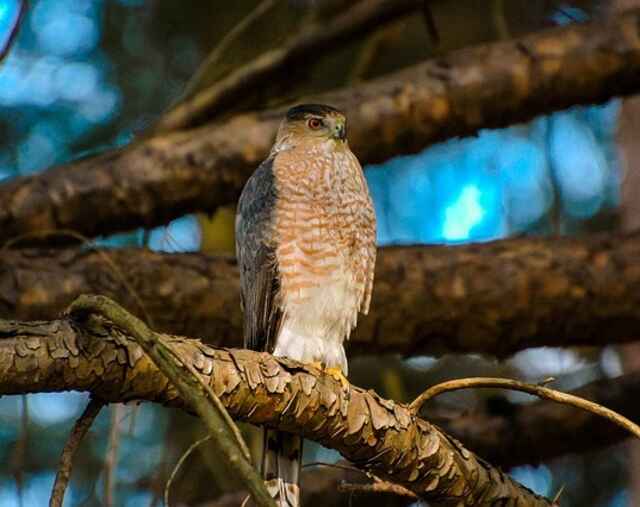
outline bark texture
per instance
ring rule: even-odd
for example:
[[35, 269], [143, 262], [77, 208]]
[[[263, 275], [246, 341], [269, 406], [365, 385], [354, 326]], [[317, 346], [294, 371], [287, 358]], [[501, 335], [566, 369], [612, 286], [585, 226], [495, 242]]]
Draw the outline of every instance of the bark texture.
[[[100, 356], [105, 349], [106, 359], [114, 355], [112, 346], [85, 340], [76, 342], [85, 332], [74, 328], [65, 322], [20, 324], [0, 321], [0, 393], [58, 391], [80, 385], [78, 376], [82, 377], [83, 386], [88, 386], [107, 371], [108, 375], [99, 385], [96, 392], [112, 401], [142, 399], [183, 407], [174, 390], [169, 397], [167, 381], [151, 364], [137, 365], [138, 370], [128, 371], [127, 356], [124, 352], [116, 352], [119, 364], [110, 366]], [[430, 420], [454, 437], [464, 442], [466, 447], [491, 462], [505, 468], [518, 465], [542, 462], [569, 453], [581, 453], [615, 444], [630, 437], [624, 430], [597, 416], [574, 408], [543, 401], [523, 405], [513, 404], [501, 398], [493, 398], [486, 407], [470, 412], [462, 412], [436, 407], [424, 409]], [[570, 392], [612, 409], [635, 421], [640, 420], [640, 404], [636, 403], [640, 393], [640, 372], [633, 372], [614, 379], [601, 379]], [[43, 364], [37, 357], [41, 353], [50, 355], [44, 378], [28, 373], [35, 371], [36, 363]], [[186, 350], [210, 349], [193, 341], [185, 342]], [[52, 384], [56, 371], [65, 376]], [[361, 476], [348, 476], [349, 481], [358, 482]], [[138, 352], [133, 351], [133, 365], [137, 362]], [[36, 351], [45, 344], [48, 350]], [[13, 356], [13, 364], [5, 362]], [[110, 382], [120, 382], [110, 387]], [[317, 477], [308, 483], [317, 482]]]
[[[374, 81], [315, 98], [344, 109], [350, 119], [350, 141], [362, 163], [377, 162], [393, 156], [417, 151], [432, 143], [451, 137], [469, 135], [481, 128], [501, 127], [576, 104], [598, 103], [615, 96], [636, 93], [640, 88], [640, 12], [635, 10], [608, 21], [562, 27], [515, 40], [489, 44], [455, 52]], [[219, 206], [235, 203], [245, 180], [267, 153], [283, 113], [283, 109], [241, 115], [191, 130], [162, 134], [96, 157], [67, 164], [34, 176], [16, 179], [0, 185], [0, 243], [24, 233], [55, 229], [69, 229], [91, 236], [162, 224], [185, 213], [196, 211], [212, 212]]]
[[[390, 481], [404, 486], [425, 499], [444, 506], [517, 505], [550, 506], [551, 502], [534, 494], [468, 451], [459, 442], [424, 420], [413, 416], [405, 405], [381, 398], [374, 393], [351, 386], [344, 388], [339, 381], [314, 369], [292, 361], [275, 359], [268, 354], [244, 350], [213, 349], [195, 340], [166, 336], [174, 349], [202, 375], [235, 419], [301, 433], [306, 437], [337, 450], [357, 466], [371, 471]], [[174, 388], [129, 336], [102, 319], [91, 318], [81, 324], [70, 320], [23, 323], [0, 321], [0, 394], [70, 390], [89, 391], [106, 401], [149, 400], [184, 408]]]
[[[569, 238], [523, 238], [451, 247], [441, 246], [384, 248], [379, 251], [371, 313], [362, 319], [351, 340], [349, 353], [443, 354], [447, 352], [482, 353], [503, 357], [528, 347], [592, 345], [597, 346], [628, 341], [640, 335], [640, 234]], [[105, 250], [54, 249], [50, 250], [6, 250], [0, 258], [0, 317], [26, 320], [55, 318], [78, 295], [96, 292], [120, 301], [123, 305], [157, 329], [175, 334], [200, 335], [209, 345], [241, 346], [241, 321], [238, 273], [234, 258], [213, 257], [202, 254], [162, 254], [139, 249]]]

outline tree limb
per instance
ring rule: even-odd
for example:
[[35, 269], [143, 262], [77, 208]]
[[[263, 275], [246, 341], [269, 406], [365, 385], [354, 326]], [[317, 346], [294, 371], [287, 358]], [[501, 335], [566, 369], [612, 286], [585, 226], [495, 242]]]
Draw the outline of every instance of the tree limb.
[[[506, 468], [526, 463], [539, 463], [567, 453], [578, 453], [602, 448], [619, 442], [628, 437], [627, 433], [607, 421], [586, 412], [578, 412], [571, 407], [541, 401], [524, 405], [511, 403], [501, 398], [491, 398], [487, 407], [464, 412], [439, 408], [430, 409], [429, 414], [433, 421], [483, 457]], [[571, 393], [593, 401], [617, 411], [634, 421], [640, 421], [640, 404], [636, 403], [640, 396], [640, 372], [626, 374], [614, 379], [604, 379], [585, 385]], [[5, 323], [0, 328], [0, 391], [4, 392], [10, 388], [12, 392], [41, 391], [46, 390], [46, 384], [33, 385], [34, 379], [25, 374], [22, 381], [11, 381], [11, 386], [6, 386], [12, 374], [1, 367], [7, 354], [2, 352], [6, 347], [15, 348], [19, 344], [1, 338], [17, 337], [20, 324], [14, 323], [9, 326]], [[155, 369], [137, 372], [135, 390], [125, 399], [130, 400], [132, 394], [139, 398], [167, 403], [166, 384], [158, 381]], [[56, 324], [51, 332], [42, 324], [37, 324], [35, 332], [42, 336], [57, 335], [62, 348], [55, 354], [67, 361], [79, 362], [68, 358], [72, 355], [64, 350], [64, 331], [69, 328]], [[115, 386], [112, 399], [123, 401], [128, 387], [121, 393]], [[93, 375], [104, 374], [104, 366], [96, 360]], [[127, 387], [132, 384], [133, 375], [128, 373]], [[24, 357], [30, 353], [25, 347], [20, 347]], [[120, 354], [120, 361], [126, 361], [126, 355]], [[62, 390], [65, 384], [61, 384], [53, 390]], [[120, 364], [121, 376], [126, 366]], [[23, 330], [21, 336], [25, 337], [28, 333]], [[86, 375], [89, 367], [83, 366]], [[51, 354], [56, 349], [51, 345]]]
[[185, 361], [162, 336], [149, 329], [145, 323], [125, 310], [108, 297], [81, 295], [69, 306], [68, 313], [75, 321], [79, 318], [84, 321], [96, 316], [106, 318], [129, 336], [135, 340], [162, 373], [167, 377], [178, 391], [182, 399], [198, 414], [205, 424], [211, 436], [216, 455], [220, 457], [233, 473], [238, 475], [251, 494], [258, 507], [276, 507], [275, 502], [268, 492], [260, 475], [253, 466], [247, 445], [244, 441], [239, 430], [209, 384], [201, 379], [198, 373], [190, 363]]
[[[489, 461], [505, 468], [525, 464], [539, 464], [569, 453], [577, 454], [597, 450], [619, 443], [628, 437], [628, 433], [601, 418], [585, 412], [579, 412], [568, 406], [541, 401], [524, 404], [512, 403], [501, 397], [488, 398], [488, 406], [468, 411], [447, 409], [437, 406], [428, 409], [429, 418], [448, 433], [465, 442], [465, 446]], [[640, 406], [637, 402], [640, 395], [640, 371], [611, 379], [605, 378], [583, 386], [571, 393], [613, 409], [633, 420], [640, 421]], [[330, 465], [321, 469], [308, 469], [303, 472], [303, 489], [305, 504], [316, 505], [323, 497], [306, 497], [320, 491], [325, 495], [337, 490], [340, 482], [358, 483], [365, 477], [343, 468], [334, 468]], [[242, 495], [229, 494], [219, 505], [238, 506], [242, 500]], [[325, 483], [328, 473], [333, 479], [329, 485]], [[325, 500], [327, 505], [338, 504], [338, 500], [334, 501]], [[219, 507], [216, 500], [206, 507]]]
[[[622, 14], [610, 21], [567, 26], [524, 37], [519, 40], [499, 42], [458, 51], [373, 81], [315, 98], [344, 109], [350, 119], [350, 143], [363, 163], [377, 162], [393, 156], [417, 151], [432, 143], [448, 138], [473, 134], [481, 128], [502, 127], [577, 104], [599, 103], [612, 97], [635, 93], [640, 89], [640, 10]], [[241, 115], [188, 131], [177, 131], [142, 140], [122, 149], [63, 165], [37, 175], [15, 179], [0, 185], [0, 243], [24, 233], [56, 229], [69, 229], [91, 236], [162, 224], [185, 213], [197, 211], [213, 212], [218, 206], [234, 203], [246, 179], [267, 153], [283, 113], [281, 109]]]
[[[185, 86], [182, 97], [176, 104], [184, 103], [186, 98], [190, 100], [195, 93], [201, 92], [205, 85], [208, 76], [217, 66], [220, 60], [228, 50], [232, 43], [238, 39], [240, 35], [244, 33], [262, 16], [270, 10], [277, 4], [277, 0], [260, 0], [260, 2], [249, 12], [232, 28], [225, 34], [198, 67]], [[177, 108], [174, 106], [168, 116]]]
[[260, 55], [255, 59], [234, 70], [224, 78], [183, 101], [165, 115], [156, 126], [155, 131], [179, 130], [201, 125], [211, 118], [223, 112], [241, 100], [247, 95], [277, 80], [284, 81], [290, 86], [294, 76], [290, 69], [306, 65], [310, 58], [317, 58], [323, 52], [342, 46], [347, 42], [374, 30], [384, 24], [420, 10], [423, 0], [369, 0], [356, 3], [345, 12], [329, 22], [316, 25], [304, 31], [282, 47], [274, 49]]
[[[353, 386], [344, 389], [340, 382], [310, 366], [252, 351], [209, 348], [198, 341], [164, 335], [164, 340], [208, 382], [234, 418], [252, 423], [300, 433], [340, 452], [357, 466], [375, 473], [385, 479], [403, 486], [425, 499], [445, 505], [504, 505], [506, 501], [531, 506], [550, 506], [551, 502], [535, 495], [471, 453], [459, 443], [425, 420], [412, 416], [407, 407]], [[68, 390], [89, 391], [107, 401], [149, 400], [185, 408], [174, 386], [157, 369], [131, 337], [104, 319], [91, 318], [82, 323], [66, 320], [23, 323], [0, 321], [0, 375], [0, 394]]]
[[[472, 245], [383, 248], [379, 251], [371, 312], [361, 320], [349, 343], [349, 354], [374, 353], [426, 354], [439, 355], [447, 352], [491, 354], [503, 358], [528, 347], [593, 345], [599, 346], [631, 340], [640, 335], [640, 233], [621, 235], [605, 235], [577, 238], [520, 238]], [[140, 249], [109, 250], [54, 249], [48, 250], [5, 250], [0, 258], [0, 317], [27, 320], [54, 318], [80, 294], [99, 293], [116, 299], [141, 318], [151, 318], [157, 329], [177, 334], [200, 335], [211, 345], [237, 347], [241, 345], [241, 322], [238, 273], [234, 259], [196, 254], [162, 254]]]

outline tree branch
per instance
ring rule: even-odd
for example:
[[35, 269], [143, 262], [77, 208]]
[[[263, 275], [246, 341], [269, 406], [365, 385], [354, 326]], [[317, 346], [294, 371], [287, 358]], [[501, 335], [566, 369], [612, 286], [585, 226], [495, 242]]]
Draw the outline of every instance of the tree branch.
[[423, 0], [369, 0], [361, 2], [357, 2], [344, 13], [329, 22], [316, 25], [295, 37], [283, 47], [277, 48], [260, 55], [255, 59], [233, 71], [224, 78], [183, 101], [165, 115], [156, 126], [156, 131], [177, 130], [198, 126], [236, 104], [248, 94], [278, 80], [285, 81], [290, 87], [294, 76], [290, 69], [305, 65], [308, 60], [334, 48], [343, 46], [348, 41], [368, 33], [387, 23], [420, 10]]
[[[532, 506], [551, 506], [551, 501], [538, 497], [468, 451], [458, 442], [427, 422], [411, 415], [407, 407], [353, 386], [344, 389], [340, 382], [310, 366], [252, 351], [215, 349], [185, 338], [162, 336], [186, 363], [191, 364], [211, 387], [235, 419], [300, 433], [340, 452], [357, 466], [375, 473], [385, 479], [403, 486], [425, 499], [445, 505], [504, 505], [505, 501]], [[149, 400], [185, 408], [176, 390], [158, 370], [130, 336], [103, 319], [91, 318], [82, 323], [66, 320], [24, 323], [0, 321], [0, 380], [0, 394], [68, 390], [89, 391], [107, 401]]]
[[62, 507], [65, 493], [71, 474], [74, 455], [77, 451], [81, 442], [104, 405], [103, 401], [92, 397], [84, 411], [75, 423], [62, 452], [50, 499], [49, 507]]
[[353, 492], [358, 493], [391, 494], [416, 499], [417, 497], [414, 493], [402, 487], [395, 484], [381, 481], [377, 481], [370, 484], [363, 484], [343, 483], [338, 486], [339, 491], [349, 493]]
[[178, 391], [181, 397], [199, 416], [205, 424], [211, 436], [215, 454], [221, 458], [229, 469], [241, 479], [251, 494], [258, 507], [277, 507], [267, 490], [263, 481], [251, 462], [251, 456], [239, 430], [209, 384], [203, 381], [190, 363], [183, 361], [181, 356], [158, 334], [149, 329], [144, 322], [129, 313], [112, 300], [103, 296], [95, 296], [81, 295], [71, 304], [68, 311], [72, 318], [86, 320], [96, 316], [106, 318], [135, 341]]
[[[481, 353], [504, 357], [528, 347], [593, 345], [602, 346], [631, 340], [640, 335], [640, 270], [636, 269], [640, 251], [640, 233], [576, 238], [523, 238], [451, 247], [444, 246], [383, 248], [379, 251], [371, 313], [362, 318], [349, 344], [349, 354], [393, 352], [403, 354]], [[242, 315], [240, 310], [238, 274], [234, 259], [195, 254], [162, 254], [140, 249], [109, 250], [65, 249], [61, 250], [5, 250], [0, 258], [0, 317], [27, 320], [54, 318], [80, 294], [99, 293], [116, 299], [140, 317], [151, 318], [156, 329], [184, 335], [201, 335], [211, 345], [240, 347]]]
[[[566, 393], [540, 385], [529, 384], [516, 380], [503, 378], [481, 377], [468, 377], [464, 378], [449, 380], [430, 387], [422, 393], [409, 405], [409, 409], [414, 413], [418, 414], [425, 403], [435, 397], [445, 393], [463, 389], [480, 388], [498, 388], [524, 392], [540, 398], [556, 402], [590, 412], [604, 418], [625, 429], [636, 438], [640, 438], [640, 427], [632, 421], [618, 413], [599, 404], [571, 394]], [[552, 377], [549, 381], [554, 380]]]
[[[365, 473], [353, 467], [344, 467], [340, 464], [328, 464], [320, 468], [316, 467], [308, 470], [308, 464], [304, 466], [301, 475], [301, 487], [302, 505], [315, 506], [321, 505], [334, 506], [345, 504], [344, 499], [349, 495], [339, 491], [340, 485], [346, 481], [351, 484], [369, 480]], [[241, 492], [233, 492], [224, 495], [217, 499], [199, 505], [198, 507], [239, 507], [247, 496]], [[400, 507], [407, 507], [408, 502], [406, 497], [394, 497], [391, 499], [387, 498], [384, 503], [385, 507], [395, 506]]]
[[[569, 406], [541, 401], [522, 405], [511, 403], [502, 398], [493, 397], [489, 401], [486, 408], [464, 413], [434, 409], [429, 412], [432, 420], [484, 458], [507, 468], [516, 465], [541, 463], [568, 453], [582, 453], [606, 447], [623, 441], [630, 435], [621, 428], [598, 416], [577, 410]], [[640, 372], [634, 372], [612, 379], [600, 379], [571, 392], [577, 396], [585, 398], [616, 411], [635, 422], [640, 421], [640, 405], [637, 401], [640, 394]]]
[[[611, 21], [561, 27], [512, 41], [505, 41], [458, 51], [377, 80], [315, 98], [345, 109], [350, 120], [350, 142], [363, 163], [377, 162], [392, 156], [414, 152], [442, 139], [473, 134], [479, 129], [505, 126], [577, 104], [599, 103], [615, 96], [636, 93], [640, 88], [640, 10], [619, 15]], [[162, 224], [185, 213], [196, 211], [212, 212], [219, 206], [234, 203], [246, 179], [268, 152], [284, 110], [245, 114], [189, 131], [177, 131], [142, 140], [123, 149], [57, 167], [41, 174], [12, 180], [0, 185], [0, 243], [23, 233], [55, 229], [69, 229], [91, 236]]]
[[[570, 407], [543, 401], [525, 404], [515, 404], [498, 397], [489, 399], [488, 407], [476, 409], [470, 412], [436, 407], [430, 408], [428, 414], [432, 421], [486, 459], [505, 468], [525, 464], [535, 464], [547, 461], [568, 453], [583, 453], [596, 450], [619, 443], [628, 437], [628, 433], [599, 417], [586, 413], [577, 412]], [[640, 421], [640, 405], [636, 402], [640, 394], [640, 371], [613, 379], [605, 378], [581, 387], [571, 393], [613, 409], [636, 421]], [[360, 483], [367, 478], [362, 474], [356, 474], [347, 467], [334, 468], [330, 465], [319, 469], [308, 469], [303, 472], [303, 492], [305, 505], [315, 505], [324, 501], [328, 505], [338, 504], [339, 500], [327, 500], [327, 495], [334, 494], [342, 482]], [[238, 506], [245, 494], [232, 494], [205, 506], [209, 507]]]

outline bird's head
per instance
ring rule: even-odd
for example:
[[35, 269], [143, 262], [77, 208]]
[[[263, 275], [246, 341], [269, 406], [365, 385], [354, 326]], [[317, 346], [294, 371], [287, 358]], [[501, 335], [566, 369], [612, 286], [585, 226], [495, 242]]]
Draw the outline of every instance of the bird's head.
[[346, 117], [342, 112], [328, 105], [314, 104], [302, 104], [289, 109], [278, 131], [277, 142], [281, 142], [294, 141], [299, 139], [316, 140], [333, 140], [341, 143], [346, 142]]

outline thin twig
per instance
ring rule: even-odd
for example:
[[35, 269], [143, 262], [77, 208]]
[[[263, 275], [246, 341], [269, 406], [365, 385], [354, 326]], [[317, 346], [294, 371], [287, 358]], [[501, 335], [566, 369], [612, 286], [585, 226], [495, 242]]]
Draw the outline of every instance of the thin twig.
[[362, 81], [378, 55], [383, 42], [396, 32], [397, 28], [395, 25], [390, 25], [374, 33], [365, 41], [353, 66], [350, 72], [349, 83], [356, 84]]
[[212, 438], [211, 434], [204, 437], [191, 444], [189, 448], [185, 451], [176, 464], [173, 469], [169, 477], [165, 486], [164, 493], [164, 507], [170, 507], [169, 499], [170, 491], [174, 478], [182, 466], [185, 461], [197, 447], [204, 443]]
[[263, 0], [235, 26], [228, 32], [224, 36], [199, 67], [186, 85], [183, 97], [189, 96], [198, 89], [207, 73], [210, 68], [214, 66], [233, 41], [255, 22], [258, 19], [268, 11], [276, 4], [277, 0]]
[[0, 48], [0, 61], [1, 63], [8, 54], [16, 39], [25, 16], [27, 10], [28, 4], [27, 0], [19, 0], [20, 4], [19, 10], [14, 24], [12, 27], [6, 42], [4, 46]]
[[337, 487], [342, 492], [385, 493], [389, 493], [412, 498], [419, 498], [416, 494], [405, 488], [397, 484], [391, 483], [382, 479], [368, 471], [357, 468], [353, 466], [336, 463], [312, 462], [303, 465], [303, 469], [308, 467], [323, 466], [366, 475], [370, 479], [374, 481], [373, 484], [356, 484], [344, 482]]
[[96, 398], [91, 398], [87, 406], [82, 414], [77, 420], [66, 442], [62, 452], [49, 503], [49, 507], [62, 507], [65, 493], [70, 477], [71, 473], [73, 459], [77, 451], [82, 440], [88, 431], [93, 422], [104, 405], [103, 401]]
[[427, 33], [433, 45], [437, 47], [440, 43], [440, 37], [436, 22], [432, 11], [430, 3], [428, 0], [424, 0], [422, 14], [423, 12], [423, 19]]
[[315, 462], [309, 462], [311, 463], [303, 464], [302, 469], [307, 468], [320, 466], [333, 468], [342, 470], [346, 471], [355, 472], [365, 475], [373, 480], [375, 477], [371, 472], [358, 468], [354, 466], [337, 463]]
[[180, 129], [198, 125], [236, 103], [238, 99], [268, 82], [272, 83], [276, 75], [280, 74], [287, 79], [291, 79], [290, 68], [337, 47], [343, 47], [345, 42], [375, 30], [380, 26], [417, 11], [422, 8], [422, 0], [368, 0], [359, 3], [327, 24], [318, 25], [298, 35], [285, 45], [262, 54], [245, 65], [233, 71], [227, 76], [182, 102], [166, 114], [155, 127], [156, 132]]
[[494, 26], [496, 30], [499, 40], [505, 40], [510, 38], [510, 32], [508, 27], [508, 23], [506, 19], [505, 12], [504, 0], [493, 0], [492, 11]]
[[114, 506], [115, 472], [117, 468], [117, 460], [120, 432], [120, 421], [119, 421], [122, 405], [118, 404], [114, 404], [111, 408], [111, 415], [108, 448], [104, 466], [104, 503], [106, 507]]
[[386, 493], [409, 498], [415, 499], [419, 498], [416, 494], [400, 485], [384, 481], [378, 481], [371, 484], [362, 484], [346, 483], [344, 482], [338, 485], [338, 489], [340, 492], [351, 493]]
[[377, 476], [368, 470], [360, 469], [354, 466], [337, 463], [316, 462], [312, 462], [306, 464], [302, 466], [303, 469], [309, 467], [322, 466], [346, 471], [351, 472], [355, 472], [364, 475], [371, 480], [375, 482], [386, 482], [381, 479]]
[[212, 436], [212, 441], [216, 451], [227, 464], [232, 471], [242, 478], [258, 506], [265, 507], [275, 507], [275, 502], [266, 489], [263, 481], [251, 463], [248, 449], [237, 427], [222, 404], [209, 385], [205, 383], [189, 362], [183, 360], [161, 336], [150, 329], [139, 319], [105, 296], [85, 296], [78, 297], [68, 308], [67, 313], [73, 317], [80, 318], [95, 314], [106, 318], [133, 337], [163, 374], [167, 376], [187, 403], [191, 405], [205, 423]]
[[625, 417], [612, 410], [574, 395], [565, 393], [539, 385], [528, 384], [515, 380], [503, 378], [479, 377], [471, 377], [444, 382], [431, 387], [418, 396], [410, 405], [410, 410], [417, 415], [425, 402], [443, 393], [470, 388], [499, 388], [525, 392], [535, 396], [582, 409], [605, 418], [627, 430], [640, 439], [640, 427]]
[[563, 483], [559, 489], [552, 500], [552, 507], [556, 507], [560, 505], [559, 501], [565, 489], [565, 485]]

